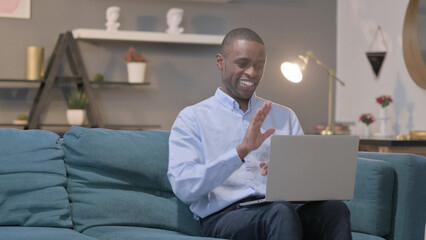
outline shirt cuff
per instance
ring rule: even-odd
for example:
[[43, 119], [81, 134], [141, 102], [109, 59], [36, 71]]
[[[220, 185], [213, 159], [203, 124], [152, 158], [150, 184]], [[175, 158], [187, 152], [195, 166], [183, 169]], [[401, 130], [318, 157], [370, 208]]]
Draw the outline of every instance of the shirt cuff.
[[237, 170], [240, 166], [244, 164], [244, 163], [241, 159], [236, 149], [235, 147], [230, 153], [231, 155], [229, 157], [229, 163], [232, 164], [234, 170]]

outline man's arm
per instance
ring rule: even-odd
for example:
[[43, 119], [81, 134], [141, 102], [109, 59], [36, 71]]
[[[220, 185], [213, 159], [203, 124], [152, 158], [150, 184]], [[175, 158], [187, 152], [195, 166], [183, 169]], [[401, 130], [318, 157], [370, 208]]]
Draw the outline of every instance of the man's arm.
[[221, 155], [215, 159], [204, 159], [204, 153], [201, 140], [201, 135], [198, 124], [191, 110], [186, 109], [180, 113], [173, 125], [169, 141], [169, 156], [168, 177], [174, 192], [183, 202], [189, 204], [200, 199], [210, 192], [224, 181], [237, 169], [243, 164], [235, 148], [229, 145], [229, 149], [225, 149]]
[[[271, 109], [271, 102], [264, 104], [255, 114], [250, 123], [243, 141], [240, 145], [228, 150], [224, 149], [224, 153], [216, 159], [205, 161], [204, 157], [199, 129], [196, 121], [190, 112], [182, 112], [176, 120], [171, 132], [169, 143], [169, 160], [168, 177], [174, 192], [181, 200], [188, 204], [200, 199], [224, 182], [231, 174], [243, 164], [243, 159], [249, 152], [258, 148], [266, 138], [273, 134], [274, 129], [268, 129], [265, 133], [261, 133], [260, 128], [267, 115]], [[238, 152], [238, 149], [243, 152]]]

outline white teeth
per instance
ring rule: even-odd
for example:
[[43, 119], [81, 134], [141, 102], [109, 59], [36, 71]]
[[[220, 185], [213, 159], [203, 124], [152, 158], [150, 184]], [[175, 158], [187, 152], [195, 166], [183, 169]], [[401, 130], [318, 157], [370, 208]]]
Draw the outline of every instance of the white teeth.
[[247, 86], [252, 86], [255, 84], [253, 83], [248, 81], [244, 81], [240, 80], [241, 83]]

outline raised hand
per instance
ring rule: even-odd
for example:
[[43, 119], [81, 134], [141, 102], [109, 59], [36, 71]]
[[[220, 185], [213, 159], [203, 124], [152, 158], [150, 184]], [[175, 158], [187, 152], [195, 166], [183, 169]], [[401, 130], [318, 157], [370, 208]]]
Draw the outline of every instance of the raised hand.
[[270, 136], [275, 132], [275, 128], [271, 128], [262, 133], [261, 131], [261, 127], [268, 114], [272, 108], [272, 102], [268, 102], [263, 104], [263, 106], [257, 110], [250, 122], [247, 131], [243, 140], [241, 144], [237, 147], [237, 151], [239, 155], [242, 160], [248, 155], [248, 153], [260, 147], [264, 140]]

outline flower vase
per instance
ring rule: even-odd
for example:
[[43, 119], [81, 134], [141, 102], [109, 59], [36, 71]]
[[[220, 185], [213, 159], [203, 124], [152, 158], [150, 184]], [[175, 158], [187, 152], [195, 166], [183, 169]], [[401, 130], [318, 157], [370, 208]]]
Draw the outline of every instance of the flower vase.
[[370, 125], [364, 125], [363, 128], [363, 137], [370, 137], [371, 135], [371, 130]]
[[388, 112], [388, 107], [381, 107], [379, 111], [380, 130], [380, 132], [373, 135], [383, 137], [389, 137], [393, 135], [389, 133], [387, 131], [387, 123], [390, 118]]
[[145, 62], [129, 62], [127, 63], [128, 77], [128, 82], [131, 83], [143, 83], [144, 81], [145, 76], [146, 64]]

